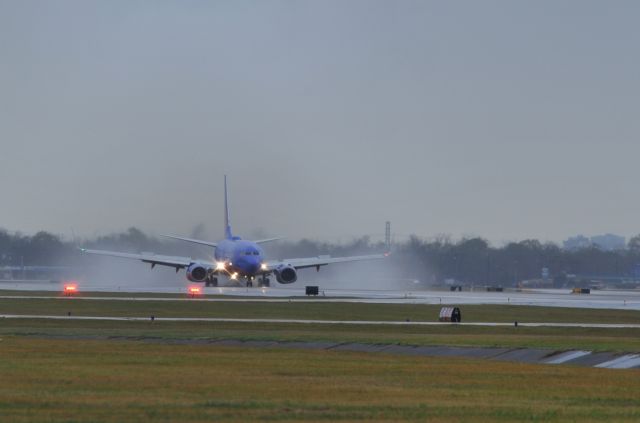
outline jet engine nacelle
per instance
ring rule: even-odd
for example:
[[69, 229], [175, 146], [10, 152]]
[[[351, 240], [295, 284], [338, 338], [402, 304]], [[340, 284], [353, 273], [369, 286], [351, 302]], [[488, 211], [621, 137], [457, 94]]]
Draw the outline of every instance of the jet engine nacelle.
[[187, 272], [186, 276], [189, 281], [194, 282], [202, 282], [206, 279], [208, 272], [208, 268], [200, 264], [194, 263], [187, 268]]
[[294, 283], [297, 279], [297, 272], [295, 268], [289, 265], [282, 265], [277, 268], [274, 271], [275, 276], [277, 281], [282, 284], [287, 284]]

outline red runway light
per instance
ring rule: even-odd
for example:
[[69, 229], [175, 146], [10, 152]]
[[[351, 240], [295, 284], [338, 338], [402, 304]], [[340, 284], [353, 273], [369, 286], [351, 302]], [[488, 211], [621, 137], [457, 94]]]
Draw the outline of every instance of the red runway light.
[[70, 295], [74, 294], [78, 292], [78, 288], [76, 283], [67, 283], [66, 285], [65, 283], [63, 290], [66, 295]]
[[192, 296], [201, 295], [201, 288], [197, 286], [190, 286], [188, 289], [189, 294]]

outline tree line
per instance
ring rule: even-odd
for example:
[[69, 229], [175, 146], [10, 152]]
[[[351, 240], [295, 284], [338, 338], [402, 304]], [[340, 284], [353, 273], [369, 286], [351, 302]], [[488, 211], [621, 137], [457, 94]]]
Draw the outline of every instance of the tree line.
[[[579, 278], [600, 277], [637, 279], [640, 268], [640, 235], [631, 238], [626, 248], [613, 251], [605, 251], [595, 246], [574, 250], [566, 250], [554, 243], [543, 243], [533, 239], [507, 243], [499, 247], [493, 246], [485, 239], [476, 237], [454, 240], [446, 235], [428, 239], [412, 236], [406, 241], [394, 244], [389, 261], [398, 277], [416, 279], [429, 284], [437, 284], [447, 280], [462, 284], [513, 286], [524, 280], [542, 279], [542, 268], [548, 269], [549, 278], [558, 286], [565, 285], [573, 275]], [[43, 265], [55, 265], [76, 266], [82, 263], [83, 258], [77, 247], [78, 243], [44, 231], [29, 236], [0, 229], [0, 266]], [[153, 237], [134, 227], [123, 232], [81, 241], [84, 247], [130, 252], [151, 251], [159, 254], [186, 255], [196, 258], [209, 258], [211, 252], [202, 247]], [[347, 243], [339, 244], [303, 239], [299, 241], [279, 241], [265, 247], [269, 257], [274, 259], [326, 255], [336, 256], [366, 254], [381, 252], [386, 248], [384, 243], [371, 241], [368, 237], [362, 237]]]

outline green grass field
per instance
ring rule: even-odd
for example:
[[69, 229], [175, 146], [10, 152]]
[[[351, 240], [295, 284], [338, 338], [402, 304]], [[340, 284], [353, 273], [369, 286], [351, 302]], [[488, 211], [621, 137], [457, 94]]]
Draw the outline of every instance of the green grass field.
[[[640, 351], [640, 329], [561, 328], [435, 326], [391, 326], [379, 325], [367, 327], [346, 324], [336, 325], [255, 323], [159, 322], [97, 322], [85, 321], [9, 320], [0, 326], [0, 335], [30, 335], [121, 336], [169, 339], [176, 338], [309, 341], [327, 341], [425, 345], [536, 347], [559, 349], [576, 348], [615, 351]], [[436, 305], [335, 303], [321, 302], [311, 303], [295, 302], [273, 303], [259, 302], [151, 301], [118, 301], [69, 298], [53, 299], [17, 299], [0, 299], [0, 314], [40, 314], [65, 316], [70, 311], [74, 316], [209, 317], [332, 320], [436, 321], [440, 307]], [[462, 307], [464, 322], [570, 322], [617, 323], [640, 323], [640, 311], [581, 309], [495, 305], [471, 305]]]
[[138, 342], [76, 341], [8, 337], [0, 341], [0, 420], [13, 422], [52, 421], [249, 421], [356, 421], [360, 420], [457, 422], [462, 421], [637, 421], [640, 417], [640, 373], [636, 371], [617, 371], [602, 369], [531, 365], [460, 359], [425, 358], [360, 353], [277, 349], [244, 349], [225, 347], [150, 344]]
[[[0, 421], [236, 421], [259, 420], [321, 421], [523, 421], [638, 421], [640, 417], [640, 370], [617, 370], [564, 366], [535, 365], [451, 358], [416, 357], [331, 351], [296, 350], [281, 348], [236, 348], [212, 345], [174, 344], [175, 340], [255, 340], [355, 342], [385, 344], [531, 347], [640, 352], [640, 329], [615, 329], [443, 326], [340, 325], [207, 322], [47, 320], [39, 319], [0, 319]], [[405, 321], [436, 321], [440, 306], [336, 303], [288, 303], [173, 301], [124, 301], [64, 299], [15, 299], [0, 299], [0, 314], [38, 314], [102, 316], [213, 317]], [[640, 312], [512, 306], [463, 306], [463, 321], [640, 323]]]
[[0, 320], [0, 336], [11, 336], [86, 338], [132, 338], [164, 341], [189, 339], [210, 340], [228, 339], [243, 340], [356, 342], [380, 344], [474, 346], [511, 347], [531, 347], [555, 349], [584, 349], [598, 351], [640, 352], [640, 329], [539, 328], [442, 326], [377, 326], [292, 324], [209, 322], [138, 322], [104, 321], [17, 319]]
[[[107, 316], [206, 317], [293, 319], [401, 321], [408, 319], [415, 321], [437, 321], [441, 305], [409, 304], [384, 304], [317, 302], [296, 301], [272, 303], [258, 300], [243, 302], [212, 302], [195, 299], [186, 301], [152, 301], [93, 300], [68, 297], [45, 299], [0, 299], [0, 312], [6, 314], [51, 314], [66, 315], [70, 310], [74, 315], [95, 316]], [[494, 305], [463, 305], [461, 308], [464, 322], [567, 322], [588, 323], [631, 323], [640, 324], [640, 311], [526, 306]]]

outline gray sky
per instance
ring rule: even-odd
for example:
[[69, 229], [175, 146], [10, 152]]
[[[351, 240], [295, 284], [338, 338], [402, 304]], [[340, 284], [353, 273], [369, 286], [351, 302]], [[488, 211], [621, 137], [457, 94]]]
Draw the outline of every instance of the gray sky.
[[484, 236], [496, 243], [532, 237], [558, 241], [570, 235], [612, 232], [627, 236], [640, 232], [639, 158], [640, 40], [640, 2], [634, 1], [235, 1], [0, 1], [0, 227], [31, 233], [42, 229], [69, 236], [72, 229], [86, 237], [136, 226], [148, 232], [187, 234], [202, 221], [213, 238], [222, 234], [222, 176], [229, 174], [234, 231], [244, 235], [254, 233], [346, 241], [355, 236], [383, 233], [385, 220], [392, 220], [394, 233], [429, 236], [441, 233]]

